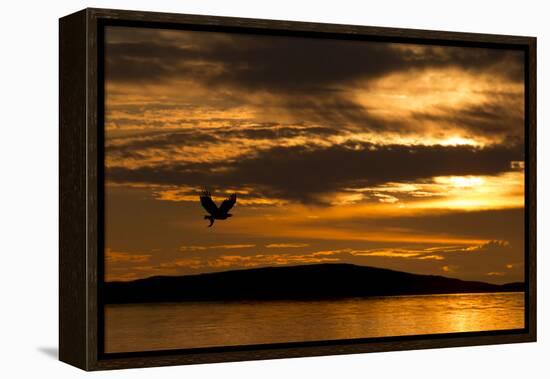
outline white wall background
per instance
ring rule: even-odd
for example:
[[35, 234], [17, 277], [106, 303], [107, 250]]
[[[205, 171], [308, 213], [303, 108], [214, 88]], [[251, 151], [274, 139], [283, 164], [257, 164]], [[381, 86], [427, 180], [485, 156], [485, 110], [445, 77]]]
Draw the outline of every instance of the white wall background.
[[549, 176], [550, 150], [544, 147], [550, 139], [550, 131], [546, 128], [548, 120], [550, 63], [550, 24], [546, 1], [469, 1], [388, 0], [372, 2], [347, 0], [325, 1], [272, 0], [268, 1], [222, 0], [153, 1], [137, 0], [86, 1], [66, 0], [37, 2], [14, 0], [2, 3], [1, 32], [0, 85], [2, 96], [0, 118], [0, 224], [0, 376], [5, 378], [32, 377], [70, 378], [82, 376], [84, 372], [56, 361], [57, 348], [58, 180], [57, 156], [58, 142], [57, 122], [58, 118], [58, 18], [87, 6], [97, 7], [319, 22], [538, 36], [538, 194], [539, 343], [308, 358], [116, 371], [90, 374], [96, 377], [123, 378], [174, 378], [178, 377], [275, 378], [310, 376], [316, 378], [392, 377], [423, 378], [547, 378], [550, 373], [549, 355], [550, 351], [549, 302], [545, 300], [550, 282], [547, 252], [549, 245], [550, 208], [549, 204], [550, 180]]

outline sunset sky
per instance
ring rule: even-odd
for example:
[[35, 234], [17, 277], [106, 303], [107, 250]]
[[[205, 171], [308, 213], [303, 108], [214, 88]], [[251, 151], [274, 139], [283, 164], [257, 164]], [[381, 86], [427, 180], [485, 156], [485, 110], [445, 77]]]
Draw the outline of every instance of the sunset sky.
[[[118, 27], [107, 27], [105, 51], [105, 170], [106, 280], [129, 280], [157, 275], [178, 275], [266, 266], [320, 263], [349, 263], [498, 283], [523, 281], [524, 233], [524, 70], [522, 51], [238, 34]], [[208, 188], [217, 204], [233, 192], [239, 197], [231, 219], [217, 222], [210, 229], [199, 201], [200, 190]]]

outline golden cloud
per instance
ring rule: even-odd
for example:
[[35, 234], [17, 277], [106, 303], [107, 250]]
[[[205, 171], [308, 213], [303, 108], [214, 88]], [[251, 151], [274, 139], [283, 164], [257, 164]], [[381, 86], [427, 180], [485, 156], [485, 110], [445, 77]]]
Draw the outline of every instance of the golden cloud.
[[124, 252], [120, 252], [114, 251], [110, 248], [106, 248], [105, 253], [105, 258], [106, 262], [110, 264], [121, 263], [142, 263], [150, 260], [151, 256], [150, 254], [140, 254]]
[[309, 246], [309, 244], [305, 243], [273, 243], [275, 244], [270, 244], [266, 245], [266, 248], [300, 248]]
[[180, 252], [181, 251], [196, 251], [212, 249], [241, 249], [252, 248], [256, 246], [255, 244], [223, 244], [225, 245], [221, 245], [191, 246], [183, 246], [179, 247]]

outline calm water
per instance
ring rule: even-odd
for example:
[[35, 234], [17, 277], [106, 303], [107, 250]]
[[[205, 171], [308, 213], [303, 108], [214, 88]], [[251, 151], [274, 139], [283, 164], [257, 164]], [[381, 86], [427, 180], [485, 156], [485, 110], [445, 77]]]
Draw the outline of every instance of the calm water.
[[496, 330], [524, 328], [524, 293], [488, 293], [482, 294], [427, 295], [319, 301], [220, 302], [203, 302], [115, 305], [105, 306], [105, 340], [106, 352], [147, 351], [151, 350], [273, 343], [423, 334]]

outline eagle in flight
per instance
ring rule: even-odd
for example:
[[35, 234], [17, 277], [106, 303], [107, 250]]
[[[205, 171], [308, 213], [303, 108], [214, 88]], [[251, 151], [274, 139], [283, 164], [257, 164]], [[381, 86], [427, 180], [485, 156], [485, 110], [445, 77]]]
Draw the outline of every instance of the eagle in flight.
[[200, 198], [201, 204], [205, 210], [210, 214], [203, 217], [211, 221], [209, 227], [213, 225], [215, 220], [225, 220], [233, 215], [227, 212], [235, 205], [237, 198], [236, 194], [232, 194], [225, 200], [221, 204], [219, 208], [215, 204], [211, 197], [211, 193], [206, 190], [201, 193]]

